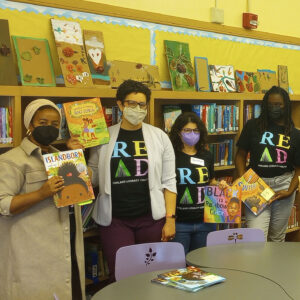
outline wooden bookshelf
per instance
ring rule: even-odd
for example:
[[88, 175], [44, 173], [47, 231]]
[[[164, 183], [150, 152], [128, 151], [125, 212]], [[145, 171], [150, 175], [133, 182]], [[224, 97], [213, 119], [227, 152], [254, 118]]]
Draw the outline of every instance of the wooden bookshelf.
[[93, 228], [95, 229], [87, 230], [87, 231], [83, 233], [83, 237], [86, 238], [95, 237], [99, 237], [99, 230], [97, 228]]
[[222, 166], [215, 166], [214, 169], [216, 171], [228, 170], [232, 170], [235, 169], [235, 165], [226, 165]]
[[287, 229], [286, 233], [291, 233], [292, 232], [299, 231], [300, 229], [299, 225], [298, 227], [295, 227]]
[[[38, 98], [47, 98], [57, 103], [95, 97], [100, 97], [103, 106], [112, 106], [116, 105], [116, 90], [106, 86], [96, 86], [92, 88], [43, 87], [14, 86], [0, 86], [0, 97], [8, 97], [9, 102], [13, 109], [13, 144], [0, 144], [0, 148], [2, 152], [19, 145], [22, 139], [25, 135], [25, 131], [23, 123], [23, 115], [26, 105], [31, 101]], [[235, 144], [243, 127], [244, 105], [251, 103], [256, 103], [263, 99], [264, 94], [238, 93], [197, 92], [182, 92], [167, 90], [162, 90], [158, 91], [154, 90], [151, 95], [148, 112], [148, 122], [153, 125], [158, 127], [163, 128], [163, 123], [162, 106], [167, 105], [213, 103], [237, 105], [239, 108], [239, 127], [238, 131], [215, 133], [209, 133], [209, 142], [214, 142], [229, 137], [234, 139]], [[300, 127], [300, 95], [291, 95], [292, 107], [292, 116], [296, 127]], [[231, 173], [234, 172], [235, 166], [231, 165], [229, 166], [219, 166], [215, 167], [216, 171]], [[300, 226], [287, 231], [289, 237], [300, 232]], [[98, 235], [94, 231], [88, 232], [84, 233], [85, 237]], [[54, 145], [59, 145], [64, 143], [64, 141], [57, 141]]]
[[13, 143], [9, 143], [5, 144], [0, 144], [0, 148], [13, 148], [14, 147]]

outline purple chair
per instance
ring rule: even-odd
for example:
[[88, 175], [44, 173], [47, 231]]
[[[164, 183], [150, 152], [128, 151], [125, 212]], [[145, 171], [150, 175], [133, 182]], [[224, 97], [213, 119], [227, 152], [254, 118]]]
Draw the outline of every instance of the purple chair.
[[156, 243], [148, 243], [131, 245], [119, 248], [116, 254], [115, 271], [115, 277], [117, 281], [124, 278], [138, 274], [143, 273], [168, 269], [184, 268], [186, 264], [184, 249], [182, 244], [175, 242], [158, 242]]
[[207, 244], [208, 248], [210, 246], [222, 244], [232, 244], [250, 242], [265, 242], [264, 232], [260, 229], [252, 228], [238, 228], [234, 229], [229, 229], [210, 232], [207, 236]]

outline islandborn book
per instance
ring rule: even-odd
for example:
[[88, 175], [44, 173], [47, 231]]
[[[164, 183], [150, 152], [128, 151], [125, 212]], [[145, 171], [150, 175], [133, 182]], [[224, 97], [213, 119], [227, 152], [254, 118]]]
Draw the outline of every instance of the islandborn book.
[[203, 187], [204, 195], [204, 223], [241, 223], [241, 189], [238, 185], [234, 185], [224, 189], [221, 189], [217, 186], [207, 186]]
[[242, 191], [241, 192], [241, 199], [244, 203], [255, 215], [259, 215], [264, 209], [268, 204], [269, 201], [275, 193], [251, 168], [244, 173], [242, 177], [238, 178], [234, 183], [241, 187]]
[[47, 172], [48, 178], [55, 176], [62, 176], [64, 180], [64, 189], [54, 195], [54, 201], [57, 207], [63, 207], [71, 205], [76, 204], [84, 205], [91, 202], [95, 198], [94, 195], [90, 179], [88, 175], [86, 162], [82, 149], [75, 150], [71, 150], [67, 151], [48, 154], [43, 155], [44, 163]]
[[85, 148], [92, 147], [102, 144], [105, 144], [109, 142], [109, 134], [106, 123], [101, 103], [99, 98], [93, 98], [89, 99], [71, 102], [67, 102], [63, 103], [66, 118], [71, 136], [79, 139], [79, 141]]
[[224, 281], [225, 278], [215, 274], [207, 272], [197, 267], [191, 266], [187, 266], [189, 267], [173, 270], [165, 273], [159, 274], [157, 278], [152, 279], [151, 282], [161, 284], [167, 286], [173, 287], [187, 291], [191, 292], [195, 292], [201, 289]]

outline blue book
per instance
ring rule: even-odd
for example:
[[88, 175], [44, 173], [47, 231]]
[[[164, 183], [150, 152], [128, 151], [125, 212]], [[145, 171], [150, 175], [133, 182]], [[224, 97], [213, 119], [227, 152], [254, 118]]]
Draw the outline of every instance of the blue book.
[[228, 165], [232, 165], [233, 161], [233, 140], [231, 139], [229, 140], [228, 153]]
[[223, 124], [223, 110], [222, 105], [218, 105], [217, 108], [218, 121], [217, 122], [217, 132], [222, 132], [224, 131]]
[[254, 118], [258, 118], [260, 116], [261, 112], [261, 106], [260, 104], [256, 104], [254, 105], [253, 114]]

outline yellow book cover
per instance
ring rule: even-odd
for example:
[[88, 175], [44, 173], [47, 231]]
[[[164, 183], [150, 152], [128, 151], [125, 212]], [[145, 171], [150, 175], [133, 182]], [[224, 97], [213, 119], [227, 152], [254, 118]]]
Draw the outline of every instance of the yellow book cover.
[[57, 207], [64, 207], [69, 205], [78, 204], [83, 205], [91, 202], [95, 198], [94, 195], [92, 185], [87, 171], [87, 167], [82, 148], [76, 150], [72, 150], [47, 154], [43, 155], [44, 163], [47, 172], [48, 178], [55, 176], [62, 176], [64, 180], [64, 189], [54, 195], [54, 202]]
[[98, 98], [94, 98], [90, 99], [82, 100], [71, 102], [67, 102], [63, 103], [66, 118], [71, 136], [78, 138], [80, 142], [85, 148], [92, 147], [102, 144], [105, 144], [109, 142], [109, 134], [106, 123], [100, 99]]
[[242, 190], [241, 195], [241, 199], [244, 203], [255, 215], [259, 215], [268, 204], [269, 201], [275, 193], [251, 168], [244, 173], [242, 177], [238, 178], [234, 183], [241, 187]]

